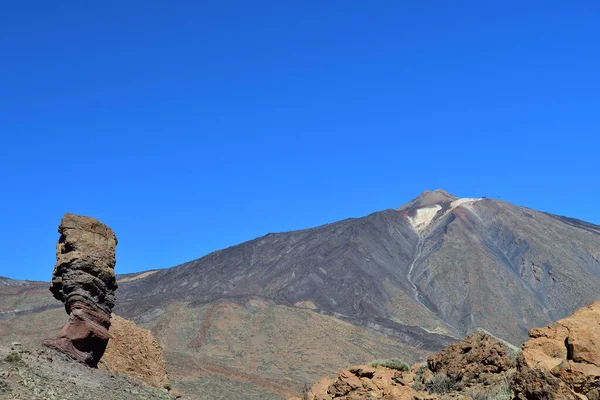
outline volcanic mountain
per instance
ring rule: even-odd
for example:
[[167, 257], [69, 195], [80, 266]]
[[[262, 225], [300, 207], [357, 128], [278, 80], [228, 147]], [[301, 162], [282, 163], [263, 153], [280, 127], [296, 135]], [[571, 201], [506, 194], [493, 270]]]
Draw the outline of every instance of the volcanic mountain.
[[[410, 341], [413, 331], [405, 326], [417, 326], [427, 330], [461, 337], [481, 327], [508, 341], [517, 343], [527, 338], [528, 329], [566, 316], [579, 307], [596, 299], [600, 280], [600, 227], [576, 220], [539, 212], [490, 199], [457, 198], [442, 190], [425, 193], [399, 209], [377, 212], [363, 218], [349, 219], [311, 229], [265, 236], [129, 283], [122, 288], [119, 308], [124, 315], [136, 317], [152, 311], [174, 299], [191, 300], [193, 306], [225, 300], [236, 302], [257, 298], [288, 305], [311, 304], [311, 309], [364, 326], [385, 329]], [[442, 339], [416, 330], [413, 344], [423, 347]]]
[[[517, 346], [527, 339], [527, 329], [548, 324], [599, 298], [600, 270], [600, 227], [589, 223], [520, 207], [501, 201], [483, 198], [457, 198], [442, 190], [425, 192], [402, 207], [300, 231], [271, 234], [208, 255], [173, 268], [120, 277], [116, 312], [151, 330], [163, 345], [170, 374], [183, 392], [197, 393], [189, 398], [281, 398], [299, 390], [304, 385], [348, 365], [364, 363], [373, 358], [401, 357], [410, 362], [480, 329]], [[60, 326], [59, 310], [49, 309], [50, 295], [45, 301], [37, 283], [23, 282], [16, 284], [0, 280], [0, 335], [7, 340], [25, 335], [36, 336], [36, 320]]]

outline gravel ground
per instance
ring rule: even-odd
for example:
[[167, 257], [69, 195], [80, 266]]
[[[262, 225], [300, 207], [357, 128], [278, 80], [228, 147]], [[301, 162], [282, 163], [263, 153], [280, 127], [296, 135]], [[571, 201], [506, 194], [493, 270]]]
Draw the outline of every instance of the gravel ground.
[[10, 347], [0, 347], [0, 400], [13, 399], [68, 400], [72, 399], [85, 400], [133, 400], [144, 399], [169, 400], [173, 397], [164, 389], [160, 390], [149, 386], [140, 381], [125, 375], [113, 373], [105, 370], [91, 369], [84, 365], [74, 362], [61, 354], [43, 347], [30, 348], [15, 344]]

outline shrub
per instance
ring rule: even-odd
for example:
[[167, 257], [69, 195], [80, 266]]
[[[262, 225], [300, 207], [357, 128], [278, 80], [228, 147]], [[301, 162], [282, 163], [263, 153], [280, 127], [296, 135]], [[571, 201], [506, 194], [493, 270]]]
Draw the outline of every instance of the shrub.
[[411, 387], [413, 390], [418, 392], [423, 391], [426, 389], [424, 385], [419, 380], [415, 380]]
[[510, 386], [510, 381], [507, 376], [500, 383], [492, 387], [488, 388], [478, 389], [471, 393], [472, 400], [512, 400], [512, 392]]
[[10, 353], [5, 357], [5, 361], [8, 362], [16, 362], [21, 361], [21, 356], [17, 353]]
[[422, 364], [417, 368], [415, 372], [416, 376], [417, 376], [421, 377], [428, 369], [428, 365], [426, 364]]
[[403, 361], [399, 359], [395, 358], [390, 358], [392, 359], [376, 360], [372, 361], [370, 365], [373, 367], [377, 367], [380, 366], [385, 367], [391, 369], [402, 371], [408, 371], [409, 369], [409, 365]]
[[422, 377], [424, 373], [428, 370], [428, 368], [427, 364], [421, 364], [415, 371], [414, 384], [413, 382], [412, 388], [413, 390], [418, 391], [422, 391], [426, 390], [426, 389], [422, 382]]
[[497, 388], [495, 389], [481, 389], [472, 393], [471, 396], [472, 400], [512, 400], [510, 388]]
[[425, 382], [425, 386], [429, 393], [440, 394], [444, 394], [459, 386], [459, 381], [457, 377], [450, 376], [441, 373], [437, 373], [429, 377]]

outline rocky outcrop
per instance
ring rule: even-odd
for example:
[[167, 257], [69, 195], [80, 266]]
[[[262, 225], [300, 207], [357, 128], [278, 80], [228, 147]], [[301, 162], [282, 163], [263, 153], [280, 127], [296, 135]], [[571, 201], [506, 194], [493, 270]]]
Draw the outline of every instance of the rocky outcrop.
[[600, 300], [577, 311], [571, 316], [543, 328], [529, 330], [531, 339], [523, 345], [522, 352], [517, 361], [518, 372], [515, 376], [513, 384], [518, 399], [523, 400], [583, 399], [592, 400], [600, 400]]
[[122, 318], [113, 314], [111, 320], [110, 337], [102, 362], [110, 371], [123, 373], [137, 378], [155, 387], [160, 388], [168, 387], [169, 382], [162, 348], [150, 331], [139, 327], [133, 322]]
[[507, 350], [502, 343], [490, 336], [483, 333], [477, 333], [463, 340], [448, 346], [440, 352], [429, 357], [427, 361], [429, 370], [435, 374], [443, 374], [452, 377], [465, 386], [477, 384], [492, 384], [500, 374], [509, 370], [514, 366], [508, 355]]
[[56, 338], [44, 340], [43, 344], [61, 351], [74, 359], [95, 367], [105, 351], [109, 337], [110, 318], [115, 302], [115, 292], [117, 285], [114, 272], [117, 240], [115, 235], [109, 227], [93, 218], [67, 213], [62, 219], [58, 229], [60, 236], [56, 249], [57, 259], [50, 288], [55, 298], [63, 302], [70, 319]]

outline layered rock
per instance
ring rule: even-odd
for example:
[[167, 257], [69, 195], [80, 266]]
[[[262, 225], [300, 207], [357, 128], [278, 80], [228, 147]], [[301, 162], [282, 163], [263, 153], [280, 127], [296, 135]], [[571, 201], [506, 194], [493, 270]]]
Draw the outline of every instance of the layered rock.
[[124, 373], [137, 378], [155, 387], [161, 388], [168, 387], [169, 382], [162, 347], [150, 331], [139, 327], [133, 322], [122, 318], [113, 314], [111, 320], [110, 337], [102, 362], [110, 371]]
[[522, 352], [517, 361], [517, 367], [518, 371], [514, 379], [513, 386], [518, 398], [522, 400], [561, 399], [577, 399], [600, 400], [600, 300], [577, 311], [571, 316], [543, 328], [529, 330], [531, 339], [523, 345]]
[[56, 298], [64, 303], [66, 312], [70, 315], [70, 319], [56, 338], [44, 340], [43, 344], [61, 351], [74, 359], [95, 367], [103, 355], [108, 342], [111, 312], [115, 303], [115, 292], [117, 285], [114, 272], [117, 240], [115, 235], [109, 227], [93, 218], [67, 213], [62, 219], [58, 229], [60, 236], [56, 249], [57, 262], [53, 274], [50, 290]]

